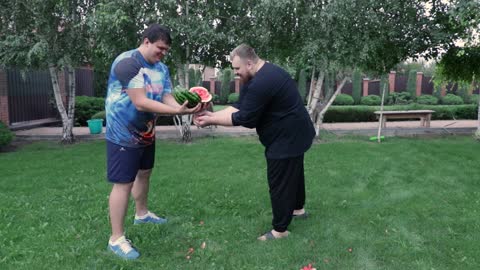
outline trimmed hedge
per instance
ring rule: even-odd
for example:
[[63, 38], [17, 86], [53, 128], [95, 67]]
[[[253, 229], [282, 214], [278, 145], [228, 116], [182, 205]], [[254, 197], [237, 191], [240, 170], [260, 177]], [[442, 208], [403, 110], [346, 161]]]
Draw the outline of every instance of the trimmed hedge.
[[105, 98], [96, 97], [82, 96], [77, 96], [75, 100], [75, 125], [87, 126], [87, 120], [91, 119], [93, 115], [105, 109]]
[[418, 97], [417, 96], [416, 103], [421, 104], [430, 105], [434, 105], [438, 104], [438, 98], [434, 96], [430, 95], [422, 95]]
[[[422, 110], [422, 109], [435, 111], [432, 115], [432, 120], [441, 120], [464, 119], [477, 119], [478, 106], [474, 105], [430, 105], [410, 104], [412, 105], [394, 106], [385, 106], [384, 111], [417, 110]], [[377, 121], [376, 116], [373, 112], [380, 110], [380, 106], [360, 106], [331, 106], [325, 114], [324, 121], [325, 123], [344, 122], [362, 122]]]
[[447, 105], [457, 105], [464, 104], [464, 103], [463, 99], [459, 96], [452, 94], [448, 94], [443, 97], [442, 98], [442, 104]]
[[2, 122], [0, 120], [0, 149], [10, 144], [13, 139], [14, 135], [12, 131]]
[[228, 95], [228, 99], [227, 102], [228, 104], [232, 104], [238, 101], [239, 97], [239, 94], [237, 93], [232, 93]]
[[353, 97], [347, 94], [339, 94], [335, 99], [333, 103], [333, 105], [352, 105], [354, 104], [354, 100]]
[[476, 94], [472, 94], [474, 95], [469, 96], [468, 100], [468, 104], [477, 104], [479, 103], [480, 95]]
[[377, 95], [369, 95], [361, 98], [361, 104], [364, 105], [373, 106], [382, 104], [381, 103], [381, 97]]

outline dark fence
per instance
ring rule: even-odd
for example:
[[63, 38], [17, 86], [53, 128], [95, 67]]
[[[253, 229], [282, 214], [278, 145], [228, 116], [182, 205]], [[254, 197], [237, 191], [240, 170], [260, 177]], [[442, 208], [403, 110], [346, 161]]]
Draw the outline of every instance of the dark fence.
[[408, 77], [406, 76], [401, 75], [397, 75], [395, 79], [395, 92], [402, 92], [407, 90], [407, 83]]
[[343, 89], [342, 87], [341, 93], [345, 94], [352, 95], [353, 91], [353, 84], [351, 82], [347, 82], [346, 84], [345, 82]]
[[59, 115], [53, 105], [54, 101], [51, 79], [48, 71], [30, 71], [22, 74], [19, 70], [7, 70], [8, 99], [9, 105], [9, 116], [11, 124], [20, 122], [51, 118], [55, 118]]
[[[32, 71], [22, 72], [16, 69], [9, 69], [4, 71], [7, 75], [7, 84], [9, 123], [12, 124], [23, 122], [54, 118], [58, 118], [58, 113], [55, 107], [55, 101], [53, 93], [53, 89], [50, 75], [48, 70], [40, 71]], [[93, 70], [86, 68], [80, 68], [75, 70], [76, 95], [94, 96], [94, 74]], [[68, 85], [68, 76], [67, 72], [63, 72], [59, 79], [60, 88], [67, 89]]]
[[374, 80], [369, 82], [368, 89], [369, 95], [381, 95], [380, 86], [380, 80]]
[[82, 95], [83, 96], [95, 96], [94, 89], [94, 73], [91, 69], [87, 69], [79, 68], [80, 69], [76, 69], [76, 95], [78, 96]]
[[422, 94], [426, 95], [426, 94], [430, 95], [434, 94], [434, 85], [432, 81], [432, 77], [424, 76], [422, 82], [422, 87], [421, 85], [422, 93]]

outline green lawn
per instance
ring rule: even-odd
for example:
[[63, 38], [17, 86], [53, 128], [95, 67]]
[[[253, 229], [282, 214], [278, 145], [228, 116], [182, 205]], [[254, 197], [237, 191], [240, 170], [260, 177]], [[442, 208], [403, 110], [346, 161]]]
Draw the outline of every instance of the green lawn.
[[[170, 141], [159, 141], [157, 145], [157, 162], [150, 194], [150, 210], [170, 218], [167, 225], [133, 225], [133, 207], [129, 209], [126, 228], [127, 233], [142, 254], [138, 261], [128, 262], [117, 259], [105, 251], [109, 232], [107, 197], [111, 187], [105, 180], [105, 145], [102, 140], [64, 147], [51, 143], [38, 143], [26, 146], [17, 152], [0, 153], [0, 269], [286, 269], [297, 270], [309, 263], [320, 269], [480, 269], [480, 188], [479, 144], [468, 137], [450, 137], [441, 139], [389, 139], [380, 145], [360, 138], [331, 139], [314, 145], [305, 158], [307, 185], [307, 208], [311, 215], [310, 219], [294, 221], [290, 227], [291, 234], [289, 238], [271, 242], [258, 242], [256, 237], [270, 228], [271, 213], [262, 148], [255, 138], [213, 138], [197, 140], [192, 144], [185, 145]], [[195, 249], [188, 260], [189, 248]], [[206, 249], [199, 248], [204, 241]]]

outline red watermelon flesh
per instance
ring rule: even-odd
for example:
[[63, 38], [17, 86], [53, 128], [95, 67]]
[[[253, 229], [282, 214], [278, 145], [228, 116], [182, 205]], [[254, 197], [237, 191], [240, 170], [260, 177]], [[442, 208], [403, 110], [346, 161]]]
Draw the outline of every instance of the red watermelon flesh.
[[202, 104], [203, 103], [210, 102], [212, 98], [212, 96], [206, 88], [198, 86], [197, 86], [189, 89], [190, 92], [198, 94], [200, 96]]

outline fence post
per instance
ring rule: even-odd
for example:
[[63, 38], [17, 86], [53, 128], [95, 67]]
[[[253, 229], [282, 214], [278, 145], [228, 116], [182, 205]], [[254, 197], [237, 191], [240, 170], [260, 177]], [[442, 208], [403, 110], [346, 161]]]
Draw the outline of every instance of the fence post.
[[422, 90], [423, 76], [423, 72], [417, 72], [416, 77], [416, 96], [421, 96], [422, 94]]
[[0, 69], [0, 121], [1, 121], [7, 126], [11, 125], [10, 124], [9, 113], [8, 90], [8, 84], [6, 71]]
[[370, 82], [369, 78], [363, 78], [363, 92], [362, 96], [368, 96], [369, 92], [369, 80]]
[[235, 81], [235, 93], [237, 93], [237, 95], [240, 91], [240, 77], [238, 76], [236, 76], [234, 77]]
[[395, 91], [395, 85], [396, 75], [396, 71], [390, 71], [389, 76], [389, 91], [390, 93], [394, 93]]

